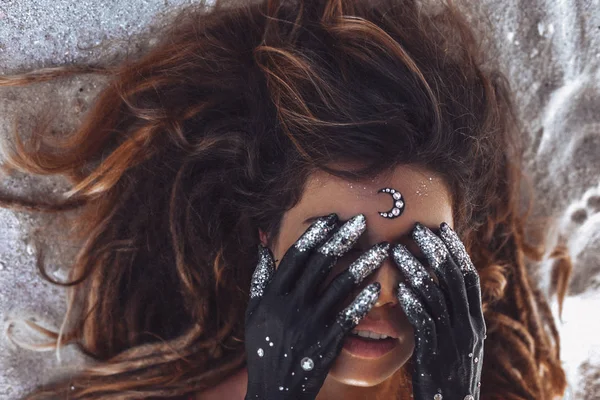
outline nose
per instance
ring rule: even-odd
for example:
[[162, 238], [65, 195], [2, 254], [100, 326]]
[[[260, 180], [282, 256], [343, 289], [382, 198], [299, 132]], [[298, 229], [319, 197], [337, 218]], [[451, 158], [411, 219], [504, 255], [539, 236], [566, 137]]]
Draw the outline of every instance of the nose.
[[403, 276], [398, 268], [395, 264], [390, 255], [384, 260], [382, 264], [369, 278], [369, 283], [378, 282], [381, 284], [381, 289], [379, 297], [374, 307], [375, 308], [386, 306], [391, 307], [398, 305], [397, 290], [399, 283], [403, 281]]

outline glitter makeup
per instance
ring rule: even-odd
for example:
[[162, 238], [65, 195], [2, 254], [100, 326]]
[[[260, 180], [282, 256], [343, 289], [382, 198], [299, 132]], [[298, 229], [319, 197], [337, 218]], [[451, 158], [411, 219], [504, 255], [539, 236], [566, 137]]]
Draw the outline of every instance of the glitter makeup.
[[336, 320], [343, 328], [347, 330], [351, 329], [359, 323], [362, 318], [366, 315], [377, 301], [381, 290], [381, 285], [377, 282], [375, 282], [366, 286], [358, 295], [350, 305], [339, 313]]
[[430, 229], [418, 222], [417, 222], [412, 232], [412, 237], [421, 249], [423, 253], [426, 257], [431, 267], [438, 269], [447, 259], [449, 255], [448, 250], [443, 241], [430, 230]]
[[395, 262], [409, 280], [414, 287], [418, 287], [423, 285], [427, 282], [434, 282], [433, 279], [422, 264], [414, 257], [404, 245], [400, 244], [396, 244], [392, 250], [392, 255]]
[[450, 227], [447, 223], [443, 222], [440, 226], [440, 235], [450, 252], [452, 256], [463, 272], [475, 271], [476, 269], [471, 260], [462, 242], [458, 236]]
[[318, 249], [318, 252], [325, 255], [331, 255], [339, 257], [351, 248], [365, 230], [366, 228], [366, 220], [364, 214], [358, 214], [350, 219], [343, 225], [340, 228], [325, 244]]
[[258, 264], [253, 274], [250, 289], [250, 298], [261, 297], [267, 285], [270, 281], [275, 271], [275, 266], [268, 249], [261, 244], [259, 244], [259, 259]]
[[336, 214], [332, 213], [326, 217], [316, 220], [295, 243], [295, 248], [301, 252], [308, 250], [328, 236], [330, 232], [334, 229], [337, 218]]
[[391, 195], [393, 200], [393, 207], [389, 210], [385, 212], [378, 212], [380, 216], [391, 219], [396, 218], [402, 214], [404, 210], [405, 206], [404, 200], [402, 199], [402, 195], [396, 190], [392, 188], [382, 188], [376, 193], [387, 193]]
[[355, 284], [358, 284], [373, 271], [378, 268], [387, 256], [390, 247], [389, 243], [382, 242], [377, 244], [372, 247], [349, 266], [349, 273], [353, 276]]

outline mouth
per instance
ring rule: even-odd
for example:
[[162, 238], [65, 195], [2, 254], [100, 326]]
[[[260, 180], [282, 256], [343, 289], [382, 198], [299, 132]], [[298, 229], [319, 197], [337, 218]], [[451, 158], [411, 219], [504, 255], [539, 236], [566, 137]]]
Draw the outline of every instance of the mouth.
[[383, 356], [393, 350], [399, 343], [398, 338], [385, 335], [366, 330], [360, 330], [354, 329], [351, 333], [347, 335], [344, 341], [343, 350], [357, 357], [364, 358], [378, 358]]

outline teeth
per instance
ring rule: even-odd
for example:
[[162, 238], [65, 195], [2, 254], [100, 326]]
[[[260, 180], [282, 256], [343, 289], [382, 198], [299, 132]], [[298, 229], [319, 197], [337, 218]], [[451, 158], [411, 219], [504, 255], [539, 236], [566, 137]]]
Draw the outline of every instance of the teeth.
[[378, 339], [385, 339], [389, 337], [390, 336], [385, 335], [381, 335], [370, 331], [358, 330], [355, 329], [350, 332], [353, 334], [362, 337], [374, 339], [380, 340]]

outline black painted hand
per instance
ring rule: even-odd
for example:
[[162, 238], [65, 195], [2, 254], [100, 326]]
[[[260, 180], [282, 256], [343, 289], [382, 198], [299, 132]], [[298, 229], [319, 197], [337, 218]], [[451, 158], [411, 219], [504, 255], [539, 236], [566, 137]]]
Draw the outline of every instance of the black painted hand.
[[392, 248], [393, 259], [407, 278], [407, 284], [399, 283], [398, 298], [403, 309], [415, 330], [414, 368], [412, 372], [413, 395], [415, 400], [478, 400], [483, 358], [483, 348], [486, 330], [482, 309], [479, 276], [463, 244], [453, 230], [445, 223], [441, 224], [439, 237], [422, 224], [416, 223], [411, 235], [420, 248], [439, 281], [438, 286], [421, 263], [401, 243]]
[[334, 306], [346, 298], [364, 278], [380, 266], [389, 253], [389, 243], [380, 243], [368, 250], [345, 270], [332, 280], [321, 294], [318, 289], [340, 256], [349, 251], [366, 228], [365, 217], [361, 214], [352, 218], [337, 230], [337, 217], [333, 214], [326, 218], [315, 221], [290, 249], [285, 254], [279, 266], [275, 272], [273, 257], [269, 249], [259, 244], [259, 262], [252, 279], [250, 300], [246, 313], [245, 342], [248, 372], [247, 400], [315, 399], [326, 377], [333, 362], [341, 350], [344, 338], [370, 310], [379, 297], [380, 285], [376, 282], [365, 287], [348, 307], [336, 314]]

